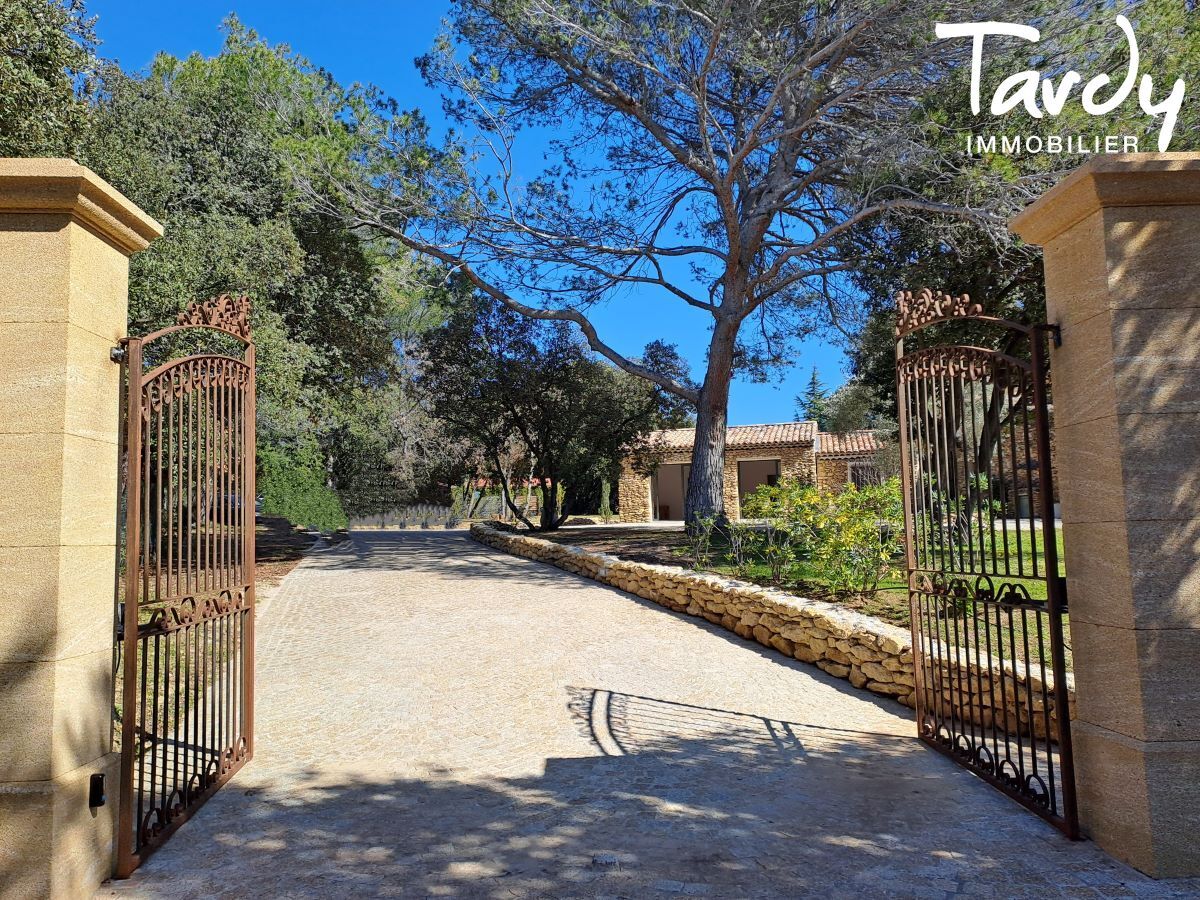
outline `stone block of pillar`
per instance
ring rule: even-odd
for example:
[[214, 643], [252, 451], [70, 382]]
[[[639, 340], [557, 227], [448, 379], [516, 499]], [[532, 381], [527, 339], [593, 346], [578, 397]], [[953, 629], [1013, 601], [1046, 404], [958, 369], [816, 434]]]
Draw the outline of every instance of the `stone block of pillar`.
[[[159, 225], [85, 167], [64, 159], [0, 159], [0, 473], [0, 769], [0, 897], [82, 897], [111, 874], [119, 757], [112, 752], [113, 646], [120, 373], [109, 352], [126, 332], [128, 258], [162, 233]], [[106, 775], [107, 805], [89, 808], [89, 783], [94, 773]]]
[[1012, 229], [1029, 243], [1044, 247], [1048, 318], [1061, 326], [1062, 346], [1051, 350], [1052, 385], [1077, 705], [1074, 728], [1080, 809], [1085, 831], [1112, 854], [1159, 878], [1200, 873], [1200, 646], [1200, 154], [1135, 154], [1095, 158], [1048, 192], [1013, 221]]

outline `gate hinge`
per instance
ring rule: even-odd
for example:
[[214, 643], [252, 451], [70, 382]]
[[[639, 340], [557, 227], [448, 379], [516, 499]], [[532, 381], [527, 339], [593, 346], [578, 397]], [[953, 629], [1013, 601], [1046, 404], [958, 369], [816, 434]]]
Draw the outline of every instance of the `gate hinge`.
[[1062, 334], [1060, 325], [1056, 323], [1052, 323], [1047, 326], [1050, 332], [1052, 341], [1055, 348], [1060, 348], [1062, 345]]
[[117, 346], [110, 349], [110, 358], [112, 362], [117, 363], [124, 362], [127, 356], [127, 348], [123, 346]]

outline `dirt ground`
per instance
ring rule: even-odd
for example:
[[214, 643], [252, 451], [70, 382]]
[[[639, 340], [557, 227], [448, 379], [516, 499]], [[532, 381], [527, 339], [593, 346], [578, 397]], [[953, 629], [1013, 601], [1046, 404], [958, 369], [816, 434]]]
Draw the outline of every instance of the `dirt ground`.
[[317, 534], [298, 528], [283, 518], [258, 516], [256, 534], [256, 582], [263, 585], [275, 585], [297, 566], [305, 554], [317, 541]]
[[552, 532], [540, 532], [536, 536], [559, 544], [580, 546], [592, 551], [617, 555], [624, 559], [637, 562], [687, 567], [687, 540], [682, 528], [655, 528], [637, 529], [597, 526], [581, 528], [570, 528]]

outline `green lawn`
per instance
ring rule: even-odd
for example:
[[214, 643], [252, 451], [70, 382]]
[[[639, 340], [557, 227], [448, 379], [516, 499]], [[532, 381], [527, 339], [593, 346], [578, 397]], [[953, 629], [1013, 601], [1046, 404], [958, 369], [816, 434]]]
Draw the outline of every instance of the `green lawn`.
[[[994, 647], [1003, 640], [1005, 658], [1015, 654], [1018, 659], [1037, 658], [1039, 639], [1045, 660], [1050, 660], [1050, 637], [1046, 618], [1033, 611], [1013, 613], [1010, 625], [1005, 615], [997, 627], [994, 609], [989, 616], [981, 605], [970, 604], [970, 630], [964, 625], [960, 634], [939, 624], [939, 634], [950, 643], [986, 647], [989, 637]], [[910, 601], [901, 558], [896, 560], [896, 572], [881, 580], [875, 593], [864, 596], [832, 595], [828, 587], [803, 561], [796, 567], [792, 576], [779, 587], [797, 595], [832, 601], [905, 628], [911, 625]], [[986, 553], [975, 552], [974, 559], [960, 557], [963, 578], [969, 582], [979, 575], [996, 570], [1004, 572], [1007, 546], [1007, 571], [1031, 573], [1036, 556], [1038, 573], [1044, 572], [1044, 555], [1040, 530], [1036, 535], [1037, 541], [1030, 541], [1027, 522], [1019, 535], [1011, 522], [1007, 534], [998, 531], [993, 556], [991, 540], [986, 541]], [[768, 567], [758, 564], [739, 574], [727, 560], [721, 561], [726, 548], [714, 552], [711, 570], [766, 585], [771, 583]], [[1009, 583], [1024, 587], [1032, 600], [1047, 600], [1046, 580], [992, 575], [993, 586]], [[1056, 546], [1060, 572], [1064, 572], [1062, 530], [1056, 530]], [[1064, 621], [1066, 667], [1071, 668], [1069, 621]], [[685, 548], [676, 552], [685, 561], [688, 555]], [[1039, 636], [1038, 618], [1042, 621]]]
[[[730, 561], [728, 541], [716, 535], [712, 543], [708, 564], [700, 569], [762, 585], [776, 587], [794, 595], [836, 603], [901, 627], [910, 628], [911, 620], [907, 585], [903, 575], [903, 558], [895, 559], [895, 572], [881, 580], [875, 593], [859, 596], [833, 593], [805, 561], [800, 561], [778, 585], [772, 583], [768, 566], [754, 562], [739, 571]], [[634, 560], [695, 568], [685, 534], [679, 529], [619, 529], [599, 527], [567, 530], [538, 536], [561, 543], [572, 544]], [[1030, 611], [1023, 626], [1019, 613], [1014, 616], [1012, 632], [1018, 658], [1025, 658], [1025, 636], [1028, 629], [1030, 655], [1036, 658], [1038, 640], [1036, 615]], [[1011, 522], [1007, 537], [1011, 571], [1016, 572], [1017, 555], [1022, 556], [1024, 572], [1032, 571], [1034, 549], [1028, 539], [1028, 523], [1019, 540]], [[998, 630], [994, 621], [985, 621], [981, 610], [972, 612], [978, 624], [980, 645], [985, 646], [988, 633], [994, 646], [1003, 634], [1006, 659], [1012, 653], [1007, 622]], [[1046, 586], [1044, 580], [993, 576], [993, 583], [1007, 582], [1023, 585], [1033, 600], [1046, 600]], [[1049, 637], [1043, 616], [1042, 640], [1045, 657], [1049, 660]], [[1004, 535], [997, 532], [997, 555], [1003, 560]], [[975, 573], [983, 572], [987, 560], [976, 556]], [[973, 647], [976, 639], [973, 625], [965, 640]], [[1069, 624], [1067, 624], [1066, 657], [1070, 668]], [[1057, 541], [1059, 560], [1063, 559], [1061, 529]], [[951, 643], [962, 642], [962, 635], [957, 641], [951, 628]], [[1038, 558], [1039, 572], [1043, 564], [1039, 546]], [[967, 580], [974, 580], [971, 573], [962, 573]]]

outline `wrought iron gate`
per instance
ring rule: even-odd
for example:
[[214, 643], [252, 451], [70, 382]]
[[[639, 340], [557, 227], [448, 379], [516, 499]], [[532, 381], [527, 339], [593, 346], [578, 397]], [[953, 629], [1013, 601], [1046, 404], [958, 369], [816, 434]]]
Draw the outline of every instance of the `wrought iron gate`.
[[172, 327], [122, 342], [125, 382], [125, 572], [118, 638], [121, 654], [118, 697], [122, 756], [117, 875], [125, 878], [253, 755], [255, 453], [255, 359], [248, 321], [249, 300], [224, 296], [189, 307]]
[[896, 358], [908, 583], [915, 661], [919, 738], [959, 762], [1076, 838], [1078, 833], [1070, 728], [1070, 689], [1065, 657], [1066, 589], [1059, 561], [1048, 400], [1047, 338], [1057, 334], [1051, 325], [1028, 326], [987, 316], [965, 296], [924, 293], [899, 295]]

